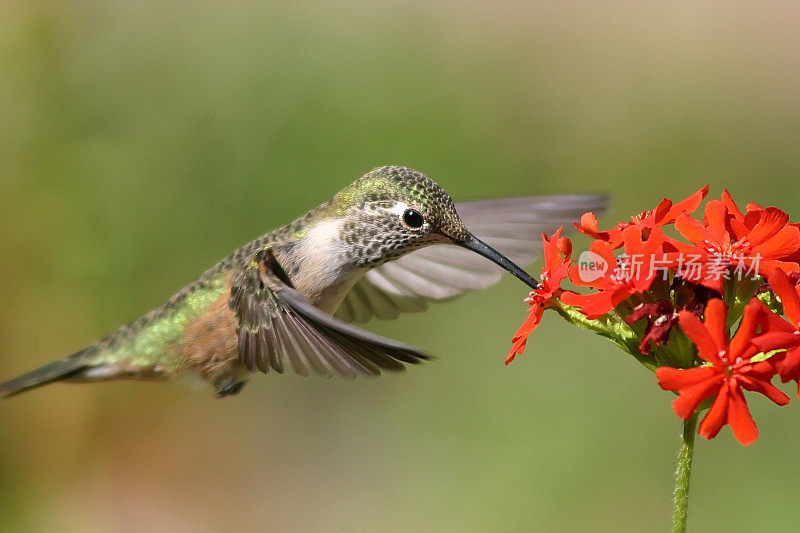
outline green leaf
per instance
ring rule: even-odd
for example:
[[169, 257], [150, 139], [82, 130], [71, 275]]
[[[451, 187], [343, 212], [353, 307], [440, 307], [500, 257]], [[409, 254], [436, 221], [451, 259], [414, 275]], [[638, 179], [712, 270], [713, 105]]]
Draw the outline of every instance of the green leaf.
[[780, 349], [776, 349], [768, 352], [761, 352], [751, 357], [750, 362], [753, 363], [764, 361], [779, 353], [785, 352], [787, 350], [784, 348]]
[[782, 305], [779, 299], [772, 291], [768, 291], [758, 294], [756, 297], [764, 303], [771, 309], [779, 315], [783, 315]]

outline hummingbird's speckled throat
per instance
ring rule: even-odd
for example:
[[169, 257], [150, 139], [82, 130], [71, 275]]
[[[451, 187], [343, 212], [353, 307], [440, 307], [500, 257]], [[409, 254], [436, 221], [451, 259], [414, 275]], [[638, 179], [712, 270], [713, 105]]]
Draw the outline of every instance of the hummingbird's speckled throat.
[[530, 263], [542, 246], [538, 235], [578, 219], [586, 211], [602, 212], [606, 202], [604, 196], [586, 195], [517, 198], [455, 204], [440, 186], [421, 173], [405, 167], [389, 166], [374, 169], [304, 216], [243, 246], [172, 297], [167, 303], [78, 352], [0, 385], [0, 397], [6, 397], [55, 381], [85, 382], [113, 379], [166, 380], [189, 372], [201, 376], [222, 396], [238, 393], [254, 370], [281, 372], [289, 365], [295, 372], [345, 376], [374, 375], [383, 370], [401, 370], [404, 363], [416, 363], [428, 357], [416, 348], [365, 331], [350, 324], [374, 318], [396, 318], [400, 313], [424, 310], [430, 301], [452, 297], [465, 291], [489, 286], [499, 279], [503, 268], [533, 288], [538, 283], [515, 263]]

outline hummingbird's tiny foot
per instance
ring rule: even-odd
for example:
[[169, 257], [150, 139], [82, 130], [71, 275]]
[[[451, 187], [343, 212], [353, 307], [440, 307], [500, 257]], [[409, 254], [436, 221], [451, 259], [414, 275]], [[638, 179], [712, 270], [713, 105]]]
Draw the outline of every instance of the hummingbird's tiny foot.
[[226, 383], [219, 388], [217, 392], [217, 397], [221, 398], [229, 396], [233, 396], [239, 393], [247, 382], [245, 379], [244, 381], [232, 382]]

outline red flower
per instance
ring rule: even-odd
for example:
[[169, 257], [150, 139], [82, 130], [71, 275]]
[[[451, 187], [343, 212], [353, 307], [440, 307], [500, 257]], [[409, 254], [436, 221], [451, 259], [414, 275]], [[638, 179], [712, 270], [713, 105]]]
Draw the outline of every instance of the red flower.
[[646, 318], [648, 322], [639, 345], [639, 351], [645, 355], [649, 355], [651, 350], [650, 343], [660, 346], [668, 342], [671, 330], [673, 326], [678, 320], [678, 315], [671, 301], [666, 299], [659, 299], [656, 303], [639, 303], [625, 319], [626, 323], [631, 324]]
[[[722, 294], [724, 281], [733, 267], [742, 275], [746, 274], [767, 276], [777, 268], [788, 270], [798, 270], [798, 263], [781, 261], [800, 248], [800, 229], [789, 224], [788, 214], [774, 207], [751, 211], [742, 216], [728, 195], [726, 201], [710, 200], [706, 205], [702, 223], [686, 214], [678, 215], [674, 226], [693, 246], [676, 243], [682, 257], [695, 263], [676, 264], [679, 273], [688, 280], [700, 283]], [[729, 204], [734, 211], [729, 212]]]
[[665, 198], [653, 209], [632, 217], [630, 222], [618, 222], [617, 227], [604, 231], [598, 231], [597, 219], [594, 214], [590, 212], [586, 213], [581, 217], [580, 224], [573, 224], [577, 230], [596, 239], [608, 242], [614, 250], [623, 244], [623, 231], [630, 227], [639, 227], [646, 239], [649, 237], [649, 230], [668, 224], [673, 223], [680, 214], [694, 212], [708, 193], [709, 187], [707, 185], [682, 201], [674, 205], [671, 200]]
[[[732, 229], [739, 239], [757, 224], [765, 208], [755, 203], [748, 203], [746, 206], [746, 213], [743, 215], [727, 190], [723, 190], [722, 195], [722, 201], [728, 209], [729, 215], [729, 223]], [[796, 263], [800, 262], [800, 250], [796, 250], [795, 252], [785, 257], [783, 260]], [[788, 222], [788, 226], [800, 228], [800, 224]]]
[[579, 294], [572, 292], [564, 292], [561, 296], [561, 301], [568, 305], [578, 307], [590, 319], [595, 319], [609, 312], [633, 294], [639, 294], [646, 291], [660, 272], [657, 267], [662, 261], [662, 246], [666, 240], [660, 228], [653, 228], [649, 239], [642, 241], [642, 229], [638, 226], [631, 226], [622, 231], [625, 250], [620, 265], [613, 254], [613, 247], [609, 242], [598, 240], [591, 243], [590, 250], [595, 256], [596, 262], [605, 266], [605, 271], [594, 276], [595, 271], [587, 272], [582, 265], [574, 265], [569, 271], [570, 279], [575, 285], [599, 289], [599, 293]]
[[727, 190], [722, 190], [721, 199], [728, 211], [729, 223], [735, 234], [739, 236], [747, 233], [748, 229], [753, 227], [758, 220], [764, 208], [757, 204], [752, 203], [748, 203], [746, 207], [747, 211], [745, 215], [742, 213]]
[[692, 313], [683, 310], [679, 315], [680, 328], [696, 344], [699, 357], [711, 365], [681, 370], [669, 367], [660, 367], [655, 371], [659, 384], [663, 389], [678, 391], [680, 396], [672, 402], [673, 410], [684, 420], [689, 419], [702, 401], [713, 396], [714, 400], [708, 413], [700, 423], [699, 434], [708, 439], [715, 437], [724, 425], [730, 424], [736, 438], [743, 445], [752, 444], [757, 439], [758, 430], [745, 401], [742, 389], [760, 392], [779, 405], [786, 405], [790, 399], [769, 382], [775, 372], [769, 361], [751, 362], [751, 358], [760, 351], [751, 342], [761, 322], [765, 307], [761, 301], [754, 298], [746, 306], [740, 326], [734, 337], [729, 342], [726, 322], [727, 318], [727, 308], [723, 300], [715, 298], [709, 301], [705, 311], [705, 324]]
[[784, 320], [774, 313], [768, 315], [767, 332], [753, 339], [753, 343], [763, 352], [786, 348], [786, 352], [775, 355], [769, 360], [779, 374], [782, 382], [794, 381], [798, 382], [798, 398], [800, 398], [800, 295], [797, 288], [785, 273], [780, 270], [775, 270], [769, 278], [769, 282], [774, 292], [781, 300], [784, 314], [788, 320]]
[[546, 235], [542, 233], [543, 245], [544, 265], [542, 269], [541, 286], [530, 293], [526, 300], [529, 304], [529, 316], [512, 338], [513, 345], [506, 359], [507, 366], [514, 359], [516, 355], [524, 352], [528, 336], [534, 331], [541, 321], [545, 309], [555, 304], [557, 296], [561, 291], [560, 286], [561, 281], [566, 278], [571, 264], [571, 241], [567, 238], [561, 237], [562, 225], [549, 240]]
[[643, 302], [637, 305], [625, 319], [629, 325], [646, 318], [647, 322], [639, 347], [640, 353], [647, 355], [651, 352], [650, 343], [659, 346], [668, 344], [672, 328], [678, 324], [678, 311], [689, 311], [699, 316], [703, 314], [706, 304], [711, 297], [717, 295], [712, 290], [697, 284], [692, 283], [680, 278], [674, 278], [669, 289], [672, 294], [672, 299], [659, 299], [656, 303], [648, 302]]

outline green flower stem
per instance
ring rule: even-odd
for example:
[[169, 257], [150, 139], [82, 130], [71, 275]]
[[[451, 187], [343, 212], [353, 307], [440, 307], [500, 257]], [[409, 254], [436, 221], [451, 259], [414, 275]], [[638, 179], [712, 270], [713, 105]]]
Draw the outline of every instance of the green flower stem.
[[674, 502], [673, 533], [684, 533], [686, 529], [692, 459], [698, 415], [698, 410], [696, 410], [692, 417], [684, 422], [683, 429], [682, 442], [679, 454], [678, 466], [676, 472], [676, 482], [674, 494]]
[[638, 334], [623, 320], [613, 314], [607, 314], [596, 319], [590, 320], [575, 307], [571, 307], [559, 302], [554, 308], [564, 319], [573, 324], [593, 332], [609, 339], [635, 358], [644, 366], [654, 372], [658, 365], [652, 357], [641, 354], [638, 348], [639, 343]]
[[755, 294], [762, 281], [761, 277], [738, 280], [726, 280], [724, 286], [724, 299], [728, 307], [727, 324], [730, 329], [741, 317], [744, 311], [745, 306]]

